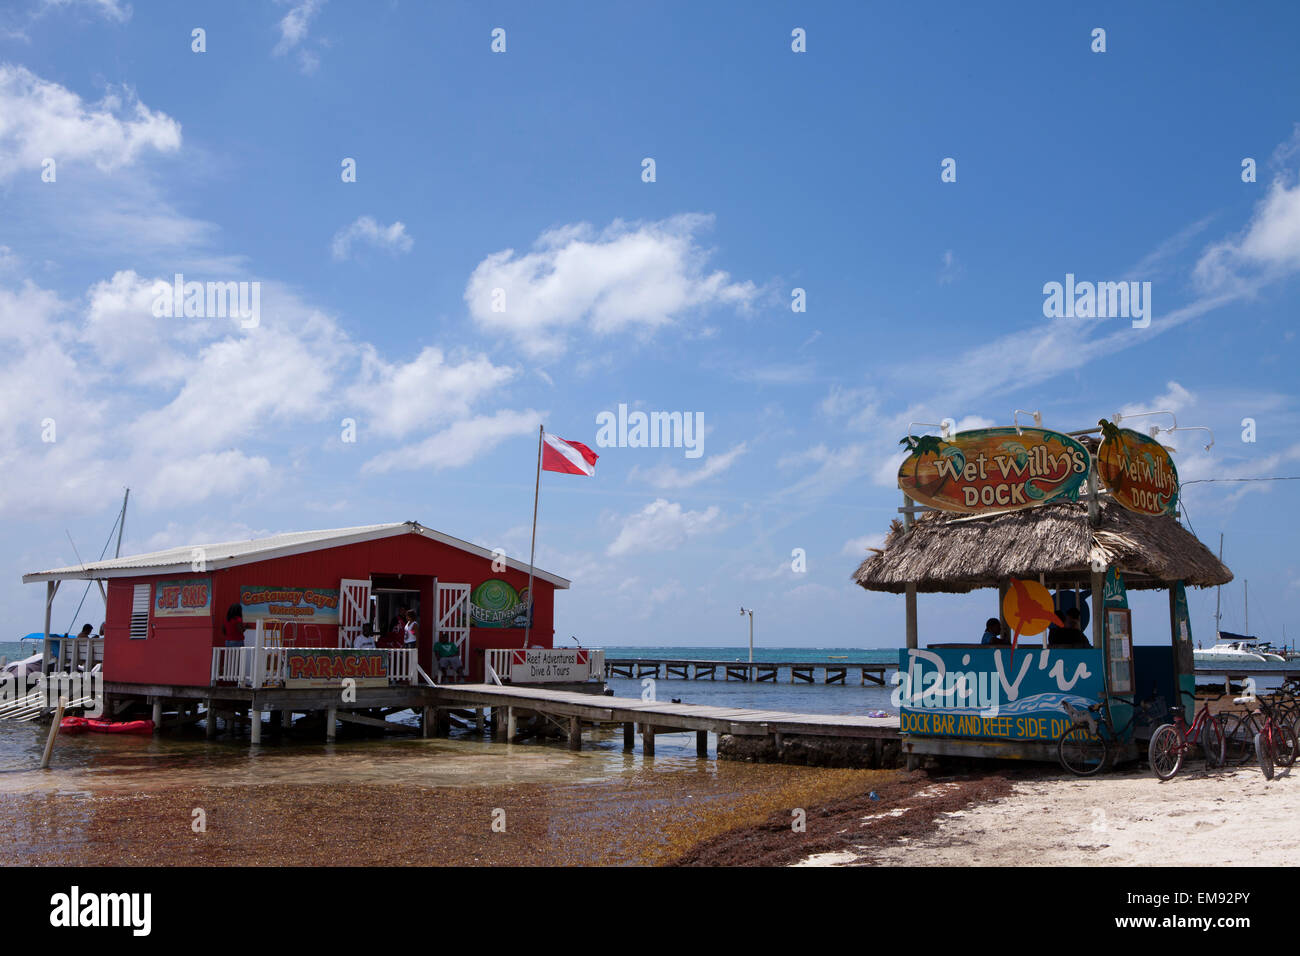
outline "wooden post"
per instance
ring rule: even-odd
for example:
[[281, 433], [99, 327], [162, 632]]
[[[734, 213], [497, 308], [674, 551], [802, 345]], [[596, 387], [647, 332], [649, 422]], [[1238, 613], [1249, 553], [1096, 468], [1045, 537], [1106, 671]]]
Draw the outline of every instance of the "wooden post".
[[250, 707], [249, 713], [251, 728], [251, 744], [256, 745], [261, 743], [262, 721], [262, 712], [259, 704], [253, 703]]
[[434, 732], [434, 708], [426, 706], [422, 708], [421, 713], [420, 733], [422, 738], [428, 738], [432, 736]]
[[154, 697], [153, 702], [152, 711], [153, 733], [157, 734], [161, 732], [162, 713], [162, 697]]
[[1000, 623], [1000, 631], [1001, 635], [1005, 640], [1009, 641], [1011, 637], [1011, 632], [1003, 614], [1003, 609], [1007, 593], [1009, 589], [1009, 581], [1005, 580], [999, 582], [998, 587], [998, 603], [996, 616]]
[[482, 734], [485, 729], [485, 708], [475, 708], [475, 722], [476, 732]]
[[568, 724], [568, 748], [572, 750], [579, 750], [581, 746], [581, 724], [580, 719], [576, 716], [570, 716]]
[[493, 739], [499, 741], [505, 739], [507, 731], [505, 717], [505, 709], [499, 705], [492, 706], [492, 735]]
[[60, 696], [53, 720], [45, 746], [41, 762], [40, 769], [48, 769], [49, 763], [56, 737], [59, 731], [66, 703], [66, 698]]
[[708, 732], [705, 730], [700, 730], [696, 732], [696, 749], [698, 758], [707, 758], [707, 746]]
[[623, 725], [623, 752], [630, 752], [634, 750], [635, 730], [635, 725], [631, 722], [625, 722]]
[[207, 698], [206, 705], [205, 736], [210, 739], [216, 737], [216, 713], [213, 699]]
[[507, 707], [507, 717], [506, 726], [507, 724], [506, 739], [507, 743], [514, 743], [517, 733], [517, 719], [515, 713], [515, 707]]
[[643, 753], [647, 756], [654, 756], [655, 750], [655, 726], [642, 724], [643, 746]]
[[[914, 649], [918, 648], [917, 612], [917, 597], [915, 583], [910, 582], [905, 585], [906, 639], [907, 648]], [[903, 497], [904, 507], [904, 524], [905, 532], [910, 532], [914, 523], [914, 517], [911, 510], [914, 506], [914, 500], [904, 493]]]
[[908, 583], [905, 587], [906, 633], [906, 646], [910, 649], [918, 648], [917, 607], [917, 595], [915, 583]]
[[336, 722], [337, 716], [337, 708], [334, 704], [327, 708], [326, 715], [326, 741], [335, 741], [337, 732]]

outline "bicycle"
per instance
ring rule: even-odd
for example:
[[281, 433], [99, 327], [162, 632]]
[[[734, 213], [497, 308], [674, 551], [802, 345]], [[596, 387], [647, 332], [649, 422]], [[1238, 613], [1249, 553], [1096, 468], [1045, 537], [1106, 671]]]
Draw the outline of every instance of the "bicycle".
[[[1242, 765], [1252, 758], [1259, 759], [1259, 754], [1254, 744], [1255, 737], [1265, 730], [1266, 723], [1271, 718], [1278, 727], [1284, 727], [1291, 737], [1283, 737], [1281, 742], [1296, 738], [1295, 728], [1287, 719], [1284, 709], [1264, 698], [1247, 696], [1233, 699], [1235, 704], [1248, 706], [1253, 703], [1260, 704], [1260, 709], [1242, 714], [1222, 715], [1225, 744], [1225, 762], [1230, 765]], [[1288, 768], [1295, 762], [1296, 752], [1288, 747], [1283, 748], [1276, 763]]]
[[1103, 711], [1103, 702], [1092, 704], [1084, 711], [1063, 701], [1061, 707], [1072, 717], [1072, 724], [1057, 738], [1058, 759], [1064, 769], [1078, 776], [1087, 776], [1095, 774], [1110, 764], [1115, 747], [1124, 739], [1134, 725], [1140, 712], [1146, 712], [1149, 702], [1138, 703], [1113, 695], [1112, 700], [1131, 705], [1133, 709], [1128, 723], [1118, 732], [1113, 729]]
[[[1288, 769], [1294, 764], [1300, 751], [1300, 742], [1290, 724], [1276, 720], [1273, 707], [1263, 698], [1258, 701], [1264, 718], [1263, 727], [1255, 735], [1253, 741], [1255, 753], [1266, 780], [1273, 780], [1276, 764]], [[1238, 699], [1244, 701], [1249, 698]]]
[[[1195, 714], [1190, 728], [1186, 725], [1181, 708], [1173, 708], [1173, 722], [1163, 724], [1156, 729], [1150, 741], [1148, 749], [1149, 762], [1154, 773], [1161, 780], [1171, 780], [1181, 769], [1186, 755], [1196, 744], [1200, 744], [1209, 770], [1223, 765], [1225, 760], [1225, 739], [1222, 725], [1217, 718], [1210, 714], [1207, 700]], [[1195, 696], [1188, 691], [1180, 691], [1181, 695], [1190, 698], [1195, 708]], [[1219, 694], [1213, 701], [1225, 695]]]

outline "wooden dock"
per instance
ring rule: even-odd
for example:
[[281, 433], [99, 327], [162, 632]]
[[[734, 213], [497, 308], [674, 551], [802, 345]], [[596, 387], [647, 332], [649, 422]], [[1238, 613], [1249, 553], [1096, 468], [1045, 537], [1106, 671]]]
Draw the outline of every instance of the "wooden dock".
[[790, 671], [790, 683], [818, 683], [817, 676], [821, 672], [821, 683], [846, 685], [850, 672], [858, 672], [861, 684], [884, 686], [886, 673], [897, 669], [897, 664], [857, 663], [834, 661], [801, 661], [761, 662], [681, 659], [626, 658], [606, 658], [604, 676], [629, 679], [652, 677], [656, 679], [717, 680], [720, 673], [723, 680], [736, 680], [746, 682], [777, 682], [781, 671]]
[[[583, 725], [623, 724], [625, 750], [633, 750], [636, 732], [642, 735], [643, 753], [654, 754], [654, 739], [657, 734], [695, 731], [698, 756], [707, 756], [707, 734], [773, 737], [779, 750], [783, 737], [792, 735], [849, 738], [870, 741], [897, 740], [900, 726], [898, 718], [798, 713], [659, 702], [567, 691], [484, 684], [457, 684], [428, 689], [436, 709], [468, 709], [493, 708], [494, 726], [506, 740], [513, 740], [520, 712], [540, 714], [563, 722], [571, 749], [579, 749]], [[497, 708], [505, 708], [507, 718], [504, 722], [497, 719]]]

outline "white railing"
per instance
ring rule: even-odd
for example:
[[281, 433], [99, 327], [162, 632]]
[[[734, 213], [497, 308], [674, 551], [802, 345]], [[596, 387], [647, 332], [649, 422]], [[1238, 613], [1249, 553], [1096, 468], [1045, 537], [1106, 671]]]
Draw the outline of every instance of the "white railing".
[[[495, 673], [502, 682], [510, 680], [511, 662], [512, 649], [485, 649], [485, 679], [491, 681], [491, 674]], [[590, 677], [597, 679], [603, 679], [605, 675], [605, 651], [601, 649], [587, 649], [590, 662]], [[556, 650], [570, 650], [574, 648], [559, 648]]]
[[[275, 687], [284, 685], [288, 656], [294, 652], [320, 650], [340, 650], [335, 648], [264, 647], [259, 656], [256, 648], [246, 647], [213, 648], [211, 680], [213, 684], [232, 683], [242, 687]], [[414, 684], [418, 666], [416, 649], [380, 649], [384, 656], [390, 684]]]

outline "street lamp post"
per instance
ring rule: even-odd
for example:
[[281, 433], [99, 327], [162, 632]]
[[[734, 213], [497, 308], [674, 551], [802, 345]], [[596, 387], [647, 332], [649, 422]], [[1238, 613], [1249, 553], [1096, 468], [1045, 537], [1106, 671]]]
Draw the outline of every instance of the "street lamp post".
[[753, 664], [753, 609], [747, 609], [742, 606], [739, 613], [742, 616], [749, 614], [749, 662]]

